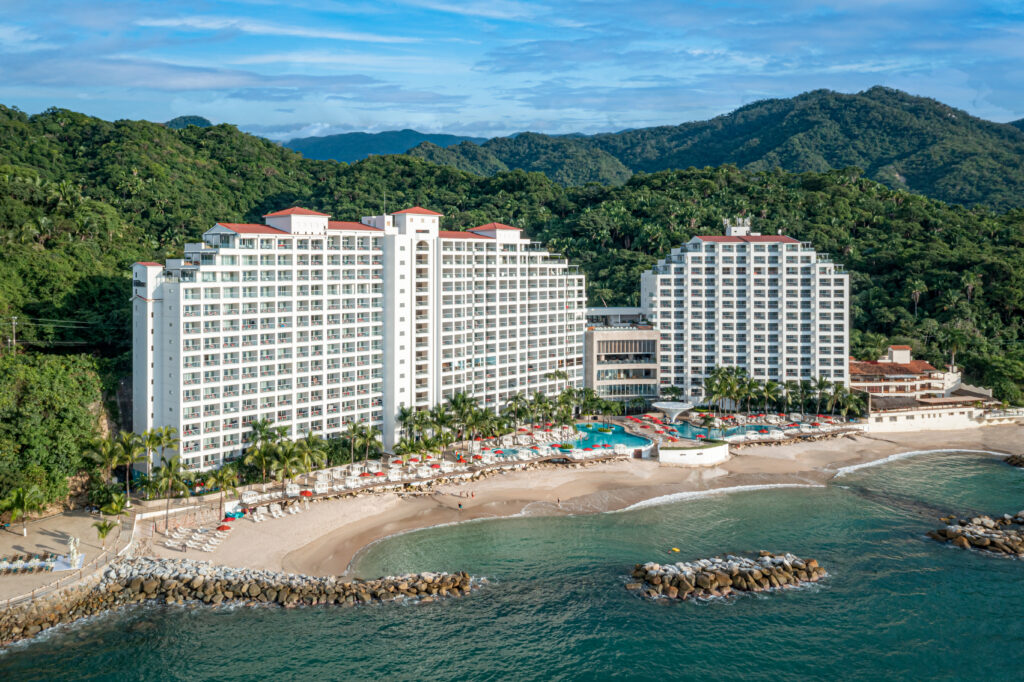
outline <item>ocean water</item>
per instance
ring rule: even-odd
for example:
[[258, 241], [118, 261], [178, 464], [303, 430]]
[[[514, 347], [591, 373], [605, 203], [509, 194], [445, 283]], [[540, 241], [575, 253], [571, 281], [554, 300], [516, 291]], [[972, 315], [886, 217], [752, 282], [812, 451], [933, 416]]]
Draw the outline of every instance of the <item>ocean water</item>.
[[[107, 616], [15, 647], [0, 656], [0, 680], [108, 680], [421, 679], [440, 680], [701, 678], [706, 679], [1019, 679], [1024, 661], [1024, 562], [957, 550], [928, 540], [923, 533], [939, 526], [938, 514], [1016, 511], [1024, 506], [1024, 471], [975, 454], [935, 453], [850, 471], [827, 486], [750, 489], [712, 496], [671, 498], [618, 513], [550, 518], [528, 517], [470, 523], [410, 533], [381, 541], [357, 557], [355, 567], [362, 576], [435, 569], [468, 570], [493, 582], [470, 597], [425, 605], [381, 605], [351, 609], [334, 608], [221, 610], [144, 607]], [[643, 601], [622, 588], [634, 562], [753, 552], [763, 548], [817, 558], [832, 575], [822, 583], [804, 589], [700, 603]]]

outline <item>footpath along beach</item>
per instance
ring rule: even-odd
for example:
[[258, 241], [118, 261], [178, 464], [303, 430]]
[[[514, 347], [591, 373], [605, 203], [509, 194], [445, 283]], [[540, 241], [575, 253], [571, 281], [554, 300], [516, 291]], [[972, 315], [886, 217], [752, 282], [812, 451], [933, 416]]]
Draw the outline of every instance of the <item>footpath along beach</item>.
[[[824, 485], [840, 471], [915, 452], [940, 450], [981, 451], [1005, 454], [1018, 452], [1024, 439], [1024, 427], [1012, 425], [965, 430], [846, 436], [837, 439], [776, 445], [740, 446], [730, 460], [714, 467], [698, 469], [663, 466], [656, 461], [628, 459], [570, 467], [555, 465], [493, 475], [472, 482], [440, 485], [425, 494], [377, 493], [313, 504], [301, 514], [259, 523], [239, 522], [227, 540], [202, 559], [226, 566], [318, 575], [346, 575], [355, 556], [363, 547], [389, 536], [423, 528], [478, 519], [499, 518], [521, 515], [555, 515], [596, 513], [626, 509], [631, 506], [678, 494], [750, 486], [789, 485]], [[154, 542], [154, 555], [179, 559], [183, 554]]]

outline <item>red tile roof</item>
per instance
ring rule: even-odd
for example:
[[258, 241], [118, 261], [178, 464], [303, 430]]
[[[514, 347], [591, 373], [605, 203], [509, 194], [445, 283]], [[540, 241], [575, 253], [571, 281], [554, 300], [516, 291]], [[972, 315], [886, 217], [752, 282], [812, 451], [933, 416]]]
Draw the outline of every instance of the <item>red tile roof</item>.
[[800, 244], [799, 240], [787, 236], [777, 235], [757, 235], [735, 236], [711, 235], [709, 236], [697, 236], [696, 238], [703, 241], [721, 243], [764, 243], [768, 242], [781, 243], [789, 243]]
[[443, 216], [443, 214], [428, 210], [419, 206], [415, 206], [410, 208], [397, 211], [393, 214], [415, 214], [420, 215]]
[[912, 350], [911, 346], [907, 345], [890, 345], [889, 348], [893, 350]]
[[257, 224], [225, 223], [220, 222], [216, 224], [240, 234], [265, 234], [290, 235], [289, 233], [282, 230], [265, 225]]
[[521, 228], [518, 228], [504, 224], [495, 222], [485, 224], [470, 229], [471, 231], [486, 230], [510, 230], [521, 231]]
[[329, 214], [322, 213], [299, 207], [292, 207], [287, 209], [282, 210], [266, 214], [262, 217], [275, 217], [291, 215], [320, 216], [329, 216]]
[[851, 382], [860, 377], [906, 375], [920, 375], [932, 372], [939, 371], [925, 360], [914, 360], [909, 363], [898, 363], [863, 361], [855, 361], [851, 360], [849, 364]]
[[491, 237], [474, 233], [475, 232], [453, 231], [438, 230], [438, 238], [449, 239], [491, 239]]
[[343, 221], [328, 221], [328, 229], [338, 230], [361, 231], [383, 231], [379, 228], [363, 224], [359, 222]]
[[154, 262], [138, 262], [135, 264], [145, 266], [152, 266], [161, 267], [161, 264]]

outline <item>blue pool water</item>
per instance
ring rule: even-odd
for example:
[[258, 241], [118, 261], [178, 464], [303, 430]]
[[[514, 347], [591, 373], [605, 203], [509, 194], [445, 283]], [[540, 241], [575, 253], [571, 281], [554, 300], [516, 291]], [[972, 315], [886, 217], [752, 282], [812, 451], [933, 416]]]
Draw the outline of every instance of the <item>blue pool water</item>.
[[771, 428], [781, 428], [779, 427], [767, 427], [763, 425], [749, 425], [734, 427], [726, 429], [710, 429], [702, 427], [696, 427], [686, 422], [673, 425], [673, 427], [683, 438], [695, 439], [698, 434], [712, 438], [719, 438], [752, 432], [757, 432]]
[[610, 425], [611, 433], [604, 433], [598, 430], [606, 425], [597, 422], [584, 424], [577, 424], [577, 430], [586, 435], [578, 441], [578, 447], [582, 448], [589, 447], [596, 448], [608, 444], [613, 447], [617, 444], [621, 444], [629, 448], [643, 448], [651, 444], [650, 440], [627, 433], [620, 425]]

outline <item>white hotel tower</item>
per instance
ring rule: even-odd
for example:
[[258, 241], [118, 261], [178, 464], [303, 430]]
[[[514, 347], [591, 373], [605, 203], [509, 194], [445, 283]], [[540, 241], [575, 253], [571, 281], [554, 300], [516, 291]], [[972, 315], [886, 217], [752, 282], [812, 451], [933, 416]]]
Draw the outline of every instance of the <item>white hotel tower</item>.
[[849, 326], [848, 316], [849, 278], [842, 268], [808, 244], [786, 236], [753, 233], [748, 220], [726, 225], [725, 236], [695, 236], [641, 277], [641, 303], [649, 320], [660, 332], [660, 373], [662, 386], [678, 386], [686, 397], [699, 400], [703, 397], [703, 381], [716, 366], [740, 366], [758, 380], [791, 381], [822, 377], [848, 386]]
[[[135, 432], [166, 425], [178, 429], [184, 466], [194, 469], [211, 468], [243, 454], [252, 421], [263, 418], [287, 427], [293, 439], [311, 432], [332, 438], [353, 421], [380, 427], [386, 450], [397, 440], [399, 407], [429, 408], [462, 391], [490, 409], [501, 409], [515, 393], [554, 392], [582, 384], [582, 350], [585, 315], [584, 277], [564, 260], [523, 236], [519, 229], [495, 222], [462, 232], [439, 230], [441, 214], [415, 207], [387, 215], [364, 217], [360, 223], [332, 221], [324, 214], [296, 207], [264, 216], [266, 224], [218, 223], [205, 233], [201, 243], [186, 244], [183, 259], [133, 265], [133, 428]], [[568, 374], [568, 381], [550, 377], [558, 369]]]

